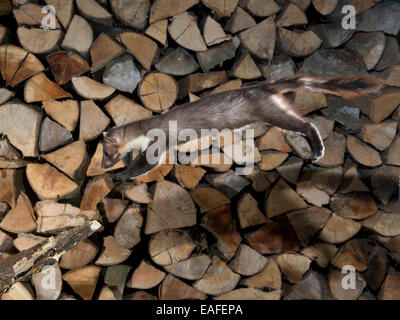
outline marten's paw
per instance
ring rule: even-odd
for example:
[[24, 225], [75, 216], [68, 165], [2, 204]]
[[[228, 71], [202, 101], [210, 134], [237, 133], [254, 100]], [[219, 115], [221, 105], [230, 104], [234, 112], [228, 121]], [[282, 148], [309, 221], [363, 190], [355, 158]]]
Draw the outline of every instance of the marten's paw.
[[324, 156], [325, 150], [325, 146], [322, 144], [321, 143], [320, 148], [316, 149], [318, 150], [313, 150], [312, 159], [311, 159], [313, 163], [315, 163]]

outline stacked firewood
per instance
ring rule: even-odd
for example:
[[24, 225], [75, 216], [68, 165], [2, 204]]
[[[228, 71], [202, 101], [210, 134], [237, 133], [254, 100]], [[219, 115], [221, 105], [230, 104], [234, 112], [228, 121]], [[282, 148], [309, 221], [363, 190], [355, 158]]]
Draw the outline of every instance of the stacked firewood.
[[[375, 0], [33, 0], [0, 0], [0, 263], [0, 279], [17, 254], [64, 232], [93, 220], [99, 221], [104, 228], [87, 239], [91, 232], [78, 241], [76, 246], [60, 253], [13, 284], [1, 299], [268, 299], [400, 299], [400, 136], [398, 132], [400, 113], [400, 52], [399, 44], [400, 6], [399, 1]], [[128, 164], [122, 160], [110, 169], [102, 169], [102, 133], [111, 127], [154, 116], [178, 105], [218, 92], [293, 75], [325, 76], [368, 73], [385, 80], [392, 87], [379, 93], [348, 100], [302, 90], [288, 96], [299, 113], [311, 120], [321, 132], [326, 146], [325, 155], [315, 163], [311, 163], [311, 151], [307, 140], [302, 136], [260, 123], [253, 124], [255, 135], [254, 171], [238, 176], [234, 170], [243, 164], [221, 140], [217, 141], [220, 164], [210, 163], [208, 154], [200, 156], [194, 164], [166, 164], [132, 180], [117, 184], [110, 177]], [[212, 140], [207, 137], [200, 142], [179, 146], [181, 153], [211, 148]], [[355, 29], [351, 27], [351, 13], [341, 13], [344, 5], [351, 5], [355, 13]]]

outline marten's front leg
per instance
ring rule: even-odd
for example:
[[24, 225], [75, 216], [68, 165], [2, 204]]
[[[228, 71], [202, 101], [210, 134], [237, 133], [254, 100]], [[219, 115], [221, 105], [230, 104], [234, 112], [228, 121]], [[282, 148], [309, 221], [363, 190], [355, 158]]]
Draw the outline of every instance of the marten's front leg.
[[150, 164], [147, 160], [147, 152], [141, 152], [137, 157], [136, 159], [131, 162], [125, 170], [119, 173], [115, 174], [112, 178], [113, 180], [118, 181], [129, 179], [133, 178], [148, 172], [149, 171], [154, 168], [157, 164]]
[[[317, 128], [297, 113], [288, 101], [283, 96], [276, 94], [270, 96], [262, 102], [257, 103], [257, 113], [261, 115], [262, 120], [271, 124], [271, 125], [279, 127], [285, 130], [301, 133], [306, 135], [311, 145], [313, 153], [312, 157], [312, 161], [315, 162], [324, 155], [324, 150], [325, 150], [323, 141]], [[267, 101], [268, 105], [265, 105], [265, 101]]]

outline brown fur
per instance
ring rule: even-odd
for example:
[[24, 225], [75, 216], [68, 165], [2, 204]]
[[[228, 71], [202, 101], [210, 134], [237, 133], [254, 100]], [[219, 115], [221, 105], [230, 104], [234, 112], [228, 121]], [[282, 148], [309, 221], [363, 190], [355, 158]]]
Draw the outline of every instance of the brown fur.
[[311, 144], [314, 154], [314, 161], [323, 155], [324, 149], [323, 142], [317, 129], [303, 117], [299, 115], [284, 97], [284, 93], [293, 92], [300, 88], [306, 88], [312, 91], [320, 92], [348, 98], [358, 95], [376, 91], [385, 86], [384, 82], [377, 78], [367, 75], [352, 75], [324, 78], [313, 78], [301, 76], [290, 77], [271, 82], [265, 81], [255, 85], [228, 91], [204, 97], [194, 102], [178, 106], [163, 114], [110, 129], [105, 135], [104, 144], [103, 167], [110, 167], [125, 155], [118, 153], [122, 146], [142, 135], [146, 135], [149, 130], [155, 128], [163, 129], [168, 137], [169, 121], [177, 121], [178, 131], [185, 129], [195, 129], [199, 134], [201, 129], [236, 129], [257, 121], [262, 121], [286, 130], [298, 132], [307, 136]]

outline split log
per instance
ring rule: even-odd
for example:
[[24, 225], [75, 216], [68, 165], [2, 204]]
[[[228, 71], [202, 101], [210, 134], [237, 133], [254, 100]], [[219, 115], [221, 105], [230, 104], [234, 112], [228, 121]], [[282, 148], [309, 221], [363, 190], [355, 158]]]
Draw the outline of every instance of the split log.
[[279, 55], [274, 57], [272, 61], [268, 63], [261, 64], [259, 67], [265, 78], [269, 80], [279, 79], [283, 77], [287, 77], [295, 75], [295, 65], [293, 61], [289, 56], [285, 55]]
[[95, 210], [81, 210], [69, 204], [64, 204], [53, 201], [45, 201], [40, 201], [35, 204], [35, 210], [37, 214], [37, 232], [42, 233], [53, 234], [65, 229], [65, 228], [78, 226], [89, 220], [99, 219], [99, 212]]
[[133, 32], [125, 32], [117, 36], [122, 43], [128, 50], [139, 62], [145, 69], [150, 70], [153, 63], [154, 58], [158, 52], [158, 48], [157, 43], [145, 36], [141, 34]]
[[203, 51], [207, 50], [207, 47], [202, 36], [197, 24], [197, 17], [185, 12], [174, 17], [171, 24], [168, 27], [168, 31], [171, 37], [181, 46], [187, 49], [194, 51]]
[[73, 248], [65, 252], [61, 258], [60, 263], [60, 267], [64, 269], [78, 269], [82, 268], [92, 262], [98, 252], [98, 247], [90, 240], [86, 239]]
[[56, 16], [63, 26], [65, 30], [66, 29], [67, 29], [71, 21], [73, 13], [74, 7], [74, 1], [72, 0], [45, 0], [45, 4], [54, 6], [55, 10]]
[[285, 300], [322, 300], [332, 299], [332, 298], [326, 278], [321, 274], [315, 271], [312, 271], [307, 274], [301, 282], [291, 288], [290, 292], [286, 295]]
[[101, 270], [101, 268], [96, 266], [89, 266], [75, 270], [70, 271], [63, 275], [63, 280], [67, 282], [71, 287], [74, 291], [78, 295], [85, 300], [91, 300], [93, 296], [97, 283]]
[[141, 230], [143, 223], [143, 218], [142, 213], [140, 207], [132, 205], [126, 209], [116, 225], [114, 232], [114, 237], [117, 243], [124, 248], [131, 249], [141, 241]]
[[49, 100], [53, 100], [65, 98], [72, 98], [71, 94], [65, 91], [55, 83], [48, 79], [44, 73], [39, 73], [30, 78], [25, 84], [24, 91], [24, 100], [28, 103], [44, 101]]
[[290, 251], [299, 251], [299, 246], [297, 236], [295, 230], [289, 222], [287, 218], [280, 218], [277, 222], [269, 223], [252, 233], [247, 236], [247, 239], [251, 247], [253, 248], [262, 254], [275, 254], [282, 253]]
[[[43, 29], [35, 28], [30, 29], [23, 27], [18, 27], [17, 32], [19, 42], [24, 49], [35, 54], [41, 54], [48, 53], [56, 49], [59, 43], [64, 35], [62, 31], [60, 30]], [[40, 39], [40, 41], [37, 40]]]
[[47, 164], [28, 164], [26, 170], [26, 174], [30, 185], [40, 199], [53, 199], [62, 198], [70, 195], [78, 189], [78, 185], [56, 169], [50, 165], [46, 163]]
[[324, 190], [320, 190], [311, 179], [311, 173], [309, 170], [305, 170], [305, 172], [298, 182], [296, 186], [296, 192], [308, 202], [313, 205], [320, 207], [329, 203], [329, 196]]
[[104, 174], [106, 175], [98, 176], [89, 181], [85, 189], [80, 206], [81, 210], [96, 210], [97, 205], [110, 193], [114, 186], [108, 174]]
[[14, 96], [14, 94], [13, 92], [9, 90], [4, 88], [0, 88], [0, 105], [1, 105], [5, 103]]
[[[275, 25], [273, 17], [270, 17], [240, 33], [239, 37], [243, 46], [245, 46], [247, 50], [256, 56], [261, 59], [267, 59], [270, 61], [272, 60], [275, 48]], [[260, 39], [267, 39], [267, 41], [260, 42]]]
[[291, 211], [307, 207], [307, 205], [301, 197], [292, 189], [290, 187], [283, 179], [279, 179], [269, 194], [266, 200], [266, 211], [267, 217], [272, 217]]
[[67, 100], [63, 101], [43, 101], [43, 107], [48, 115], [52, 117], [56, 121], [65, 127], [68, 131], [74, 131], [78, 121], [79, 117], [79, 107], [77, 101], [73, 100]]
[[149, 253], [153, 261], [158, 265], [165, 266], [177, 263], [188, 258], [196, 246], [192, 239], [187, 232], [179, 229], [169, 229], [171, 230], [161, 231], [152, 237], [149, 243]]
[[227, 265], [216, 256], [214, 256], [211, 264], [204, 276], [199, 280], [195, 282], [193, 286], [197, 289], [204, 293], [212, 295], [220, 295], [224, 293], [228, 292], [232, 290], [236, 287], [240, 280], [240, 276], [229, 269]]
[[360, 108], [361, 112], [368, 116], [372, 121], [376, 123], [380, 122], [388, 117], [397, 107], [400, 102], [400, 91], [396, 88], [392, 88], [385, 91], [381, 96], [377, 97], [364, 96], [351, 99], [351, 102], [356, 106]]
[[[384, 2], [376, 5], [370, 9], [360, 14], [357, 25], [357, 31], [382, 31], [387, 34], [393, 35], [397, 35], [400, 29], [400, 25], [396, 18], [398, 14], [392, 14], [399, 11], [399, 4], [395, 2]], [[363, 2], [358, 2], [361, 7], [363, 3], [364, 5], [364, 0]], [[369, 0], [369, 2], [373, 5]]]
[[176, 81], [170, 76], [165, 74], [159, 73], [148, 73], [145, 77], [139, 86], [138, 93], [141, 100], [144, 105], [151, 110], [155, 112], [162, 112], [169, 109], [175, 102], [178, 96], [178, 85]]
[[372, 197], [366, 194], [354, 193], [348, 193], [350, 194], [343, 195], [337, 194], [331, 198], [330, 206], [335, 213], [343, 217], [358, 220], [362, 220], [370, 217], [376, 213], [378, 209]]
[[347, 147], [348, 151], [353, 159], [365, 166], [372, 167], [380, 166], [382, 163], [381, 157], [380, 157], [379, 153], [353, 136], [347, 136]]
[[238, 78], [244, 79], [247, 80], [253, 80], [258, 78], [262, 76], [261, 72], [260, 71], [254, 61], [251, 57], [249, 53], [245, 53], [236, 61], [232, 71], [232, 75]]
[[178, 164], [174, 166], [174, 175], [180, 185], [185, 188], [191, 189], [195, 189], [198, 184], [206, 172], [203, 168], [197, 168]]
[[184, 76], [192, 73], [197, 70], [199, 66], [191, 54], [190, 54], [184, 49], [179, 47], [168, 54], [164, 56], [155, 64], [155, 68], [159, 71], [170, 75], [179, 76]]
[[332, 13], [335, 9], [338, 4], [338, 1], [336, 0], [312, 0], [313, 5], [314, 7], [320, 14], [324, 15], [328, 15]]
[[115, 296], [118, 300], [122, 299], [123, 292], [126, 285], [126, 281], [131, 268], [130, 266], [121, 264], [121, 265], [108, 266], [104, 274], [104, 280], [105, 284], [109, 286], [112, 290]]
[[242, 240], [242, 239], [237, 229], [235, 220], [233, 220], [232, 214], [229, 206], [222, 206], [207, 213], [202, 219], [200, 224], [208, 231], [213, 234], [217, 241], [216, 247], [220, 254], [223, 260], [230, 260], [235, 254]]
[[400, 152], [400, 137], [396, 137], [395, 139], [389, 148], [387, 154], [386, 164], [399, 165], [399, 161], [400, 163], [398, 156]]
[[361, 224], [352, 220], [348, 219], [342, 218], [334, 213], [333, 212], [331, 216], [328, 220], [321, 232], [319, 238], [324, 241], [334, 244], [341, 243], [351, 238], [359, 232], [361, 228]]
[[88, 77], [84, 76], [79, 76], [81, 77], [76, 77], [72, 78], [72, 84], [75, 91], [82, 97], [86, 99], [95, 100], [102, 100], [106, 99], [112, 95], [116, 89], [112, 87], [96, 81]]
[[157, 286], [160, 282], [164, 280], [166, 273], [154, 267], [148, 263], [143, 259], [139, 266], [133, 273], [130, 279], [127, 283], [127, 287], [131, 288], [144, 289], [149, 289]]
[[[89, 161], [89, 157], [86, 148], [85, 142], [83, 140], [79, 140], [72, 143], [49, 154], [43, 155], [43, 158], [60, 170], [66, 174], [72, 179], [79, 182], [85, 177], [86, 169], [88, 165]], [[68, 159], [68, 161], [64, 160]]]
[[98, 297], [97, 296], [97, 300], [107, 300], [105, 301], [117, 300], [114, 294], [110, 288], [108, 286], [104, 285], [101, 290]]
[[75, 15], [70, 23], [66, 34], [62, 43], [62, 47], [66, 50], [72, 50], [76, 51], [83, 56], [87, 56], [88, 53], [93, 41], [93, 31], [91, 26], [85, 19], [78, 15]]
[[155, 0], [151, 7], [149, 22], [152, 23], [162, 19], [171, 17], [176, 16], [186, 11], [190, 8], [199, 3], [199, 0], [189, 0], [184, 2], [177, 0]]
[[89, 66], [87, 62], [78, 55], [71, 52], [60, 51], [47, 56], [46, 59], [50, 66], [53, 75], [55, 79], [57, 84], [62, 85], [70, 81], [73, 77], [78, 76], [85, 73], [89, 70]]
[[200, 213], [205, 213], [222, 206], [230, 204], [230, 199], [226, 197], [223, 193], [213, 188], [207, 187], [198, 187], [190, 192], [190, 195], [194, 201], [200, 208]]
[[361, 222], [362, 226], [379, 234], [383, 236], [391, 237], [396, 236], [400, 234], [400, 219], [399, 215], [395, 214], [378, 211], [375, 215]]
[[1, 221], [0, 226], [3, 230], [13, 233], [26, 233], [31, 232], [36, 230], [35, 215], [30, 201], [28, 197], [22, 192], [18, 198], [17, 202], [14, 208], [11, 209]]
[[277, 262], [280, 268], [287, 278], [291, 283], [300, 283], [303, 279], [303, 275], [310, 269], [311, 259], [299, 254], [293, 253], [285, 253], [277, 257]]
[[124, 124], [130, 123], [134, 121], [146, 119], [152, 117], [152, 112], [144, 108], [139, 104], [134, 101], [129, 99], [122, 95], [118, 95], [107, 103], [105, 106], [105, 108], [112, 118], [114, 122], [117, 126], [126, 125]]
[[165, 47], [169, 46], [168, 45], [167, 31], [168, 25], [168, 21], [169, 20], [165, 19], [164, 20], [160, 20], [151, 24], [146, 30], [145, 33], [148, 37], [149, 36], [160, 43]]
[[116, 170], [125, 167], [123, 160], [118, 161], [115, 165], [110, 168], [106, 169], [101, 168], [101, 163], [103, 155], [103, 144], [99, 143], [97, 146], [95, 153], [92, 158], [88, 167], [86, 174], [88, 177], [100, 175], [104, 174], [110, 171]]
[[90, 55], [92, 63], [91, 70], [92, 73], [96, 72], [101, 69], [111, 61], [117, 58], [123, 54], [125, 50], [120, 44], [115, 41], [108, 35], [102, 32], [96, 39], [93, 43], [90, 49]]
[[281, 44], [285, 52], [292, 56], [297, 57], [302, 57], [307, 56], [311, 54], [318, 49], [322, 42], [322, 40], [318, 38], [316, 34], [311, 31], [307, 31], [303, 33], [296, 33], [295, 31], [291, 31], [284, 28], [279, 28], [279, 35]]
[[230, 16], [237, 6], [239, 2], [239, 0], [230, 0], [226, 1], [218, 0], [213, 1], [211, 0], [202, 0], [202, 3], [207, 7], [214, 11], [217, 14], [218, 18], [226, 17]]
[[226, 172], [221, 174], [210, 174], [206, 175], [206, 181], [212, 184], [213, 187], [220, 191], [229, 198], [231, 199], [241, 192], [244, 188], [250, 184], [249, 180], [242, 176], [236, 174], [232, 169]]
[[363, 140], [368, 143], [372, 145], [380, 151], [382, 151], [389, 147], [393, 140], [396, 134], [397, 122], [388, 121], [388, 122], [381, 123], [377, 124], [373, 123], [367, 123], [363, 125], [361, 133]]
[[[66, 251], [85, 239], [102, 227], [96, 220], [92, 222], [88, 222], [82, 225], [64, 232], [55, 237], [51, 237], [31, 248], [21, 252], [13, 256], [5, 262], [0, 265], [0, 274], [1, 280], [0, 293], [3, 293], [22, 277], [40, 270], [40, 267], [46, 264], [47, 259], [61, 255]], [[19, 264], [19, 269], [14, 267]], [[33, 265], [35, 269], [31, 269]]]
[[38, 150], [38, 143], [39, 131], [41, 120], [41, 113], [36, 108], [20, 103], [15, 102], [15, 103], [10, 102], [1, 107], [0, 112], [1, 133], [7, 135], [8, 138], [11, 144], [20, 150], [24, 156], [37, 156]]
[[48, 152], [69, 143], [73, 140], [71, 132], [66, 129], [54, 121], [50, 120], [50, 118], [46, 117], [42, 124], [40, 133], [39, 142], [39, 148], [41, 152]]
[[183, 98], [189, 93], [195, 93], [207, 89], [212, 88], [220, 84], [227, 82], [227, 76], [225, 71], [219, 71], [215, 72], [205, 73], [200, 73], [192, 74], [184, 78], [179, 81], [179, 99]]
[[241, 275], [247, 276], [251, 276], [261, 271], [265, 266], [268, 260], [263, 256], [259, 253], [250, 247], [242, 244], [238, 249], [235, 256], [229, 264], [229, 267], [235, 272]]
[[288, 157], [288, 153], [284, 153], [275, 151], [269, 151], [267, 152], [263, 152], [261, 155], [261, 162], [259, 165], [261, 170], [267, 171], [275, 169], [279, 167]]
[[275, 260], [275, 258], [270, 257], [272, 258], [268, 258], [267, 264], [265, 266], [259, 273], [250, 277], [246, 278], [241, 281], [241, 284], [258, 289], [262, 289], [267, 288], [274, 289], [278, 291], [281, 289], [282, 285], [281, 272], [278, 265]]
[[368, 192], [369, 190], [367, 186], [361, 180], [357, 171], [357, 167], [354, 165], [350, 168], [344, 173], [342, 182], [339, 188], [339, 192], [343, 193], [358, 192]]
[[2, 0], [0, 3], [0, 16], [2, 16], [7, 15], [11, 13], [13, 8], [12, 4], [10, 0]]
[[281, 166], [277, 168], [277, 171], [281, 177], [282, 177], [287, 181], [296, 184], [298, 180], [300, 172], [303, 166], [303, 160], [297, 157], [293, 156], [292, 156], [287, 159]]
[[148, 191], [147, 184], [143, 183], [142, 184], [135, 186], [133, 186], [129, 188], [124, 191], [124, 194], [127, 198], [136, 203], [143, 204], [148, 204], [152, 202], [152, 200], [151, 196]]
[[359, 33], [352, 37], [346, 44], [347, 47], [359, 53], [362, 57], [364, 62], [367, 67], [367, 70], [370, 70], [374, 68], [382, 56], [385, 46], [385, 37], [383, 33], [379, 32], [375, 32], [373, 33]]
[[112, 10], [114, 14], [120, 21], [126, 25], [137, 29], [142, 30], [146, 27], [147, 23], [148, 14], [150, 7], [150, 0], [125, 0], [121, 1], [117, 0], [112, 0], [110, 3]]
[[337, 249], [335, 245], [330, 244], [322, 242], [318, 242], [314, 244], [305, 248], [301, 251], [301, 254], [306, 256], [314, 261], [322, 268], [327, 268], [331, 260], [335, 255], [337, 251]]
[[338, 23], [333, 23], [321, 24], [314, 26], [310, 29], [322, 40], [322, 48], [336, 48], [342, 45], [348, 41], [352, 37], [354, 33], [353, 29], [343, 29], [341, 23], [337, 22]]
[[231, 17], [227, 22], [225, 28], [228, 32], [233, 33], [233, 34], [247, 29], [256, 25], [256, 22], [253, 17], [240, 7], [238, 6], [235, 10]]
[[367, 244], [364, 244], [362, 240], [355, 239], [349, 241], [344, 244], [333, 258], [332, 257], [331, 264], [338, 269], [343, 269], [344, 266], [349, 265], [353, 266], [357, 271], [362, 272], [367, 271], [367, 252], [370, 248], [367, 248]]
[[103, 200], [103, 204], [106, 216], [109, 223], [112, 223], [118, 220], [121, 216], [127, 206], [129, 202], [125, 200], [115, 199], [110, 198], [106, 198], [104, 199]]
[[11, 208], [15, 207], [17, 203], [17, 199], [19, 196], [22, 189], [23, 189], [22, 172], [21, 170], [11, 169], [6, 169], [4, 170], [0, 170], [0, 182], [1, 180], [0, 189], [0, 201], [7, 203]]
[[400, 278], [396, 275], [398, 274], [389, 274], [386, 278], [384, 283], [383, 284], [380, 294], [382, 300], [398, 300], [400, 296], [398, 292], [399, 292], [400, 286]]
[[262, 17], [268, 17], [273, 15], [281, 10], [281, 7], [273, 0], [247, 0], [247, 2], [246, 9], [250, 10], [250, 12], [257, 16]]
[[197, 280], [203, 277], [209, 266], [212, 260], [206, 255], [199, 255], [201, 256], [196, 256], [176, 263], [165, 266], [165, 270], [174, 275], [178, 277], [183, 278], [189, 280]]
[[235, 53], [240, 44], [239, 38], [235, 37], [234, 36], [233, 40], [213, 47], [205, 51], [201, 51], [196, 53], [198, 61], [203, 71], [207, 72], [212, 69], [218, 65], [222, 65], [226, 61], [235, 57]]
[[253, 197], [250, 193], [245, 193], [240, 199], [238, 203], [237, 209], [240, 228], [246, 228], [262, 224], [269, 222], [269, 221], [263, 214], [258, 207], [257, 201]]
[[136, 88], [138, 84], [142, 79], [141, 75], [134, 63], [133, 58], [127, 54], [110, 62], [107, 66], [103, 75], [103, 82], [108, 85], [113, 87], [120, 91], [133, 93]]
[[233, 291], [221, 295], [215, 298], [215, 300], [280, 300], [281, 296], [281, 291], [279, 290], [274, 290], [270, 292], [266, 292], [253, 288], [238, 288], [240, 289], [231, 290]]
[[112, 15], [97, 2], [94, 0], [76, 0], [76, 4], [79, 11], [84, 17], [88, 19], [98, 23], [107, 25], [111, 25], [112, 21]]
[[91, 100], [81, 102], [80, 132], [79, 136], [81, 140], [88, 141], [93, 140], [100, 136], [105, 130], [108, 126], [110, 122], [109, 118], [105, 115], [99, 107]]
[[12, 145], [6, 137], [2, 138], [0, 138], [0, 168], [9, 169], [13, 169], [20, 168], [26, 166], [27, 163], [28, 162], [22, 159], [22, 154], [13, 146]]
[[[153, 200], [149, 205], [147, 211], [147, 216], [145, 230], [145, 234], [151, 234], [162, 230], [169, 229], [187, 227], [196, 224], [196, 210], [193, 202], [188, 192], [180, 186], [174, 183], [166, 181], [157, 182], [155, 189]], [[170, 212], [176, 212], [172, 217]]]
[[225, 33], [219, 23], [209, 16], [205, 20], [203, 28], [203, 34], [204, 40], [207, 46], [212, 46], [220, 43], [230, 39]]
[[295, 230], [299, 240], [302, 245], [306, 246], [311, 238], [320, 230], [324, 227], [329, 218], [331, 213], [328, 209], [324, 208], [313, 207], [309, 207], [309, 208], [297, 210], [292, 212], [287, 215], [291, 224]]
[[303, 25], [308, 23], [308, 20], [306, 16], [302, 10], [297, 6], [293, 4], [289, 4], [283, 12], [281, 16], [277, 21], [276, 25], [279, 27], [287, 27], [295, 25]]
[[190, 286], [171, 275], [167, 275], [162, 283], [159, 288], [159, 296], [161, 300], [183, 300], [188, 299], [205, 300], [207, 296], [200, 291]]
[[396, 41], [396, 38], [389, 36], [385, 36], [385, 48], [381, 57], [378, 63], [376, 64], [375, 68], [377, 71], [381, 71], [387, 68], [391, 67], [400, 63], [400, 47], [398, 41]]

